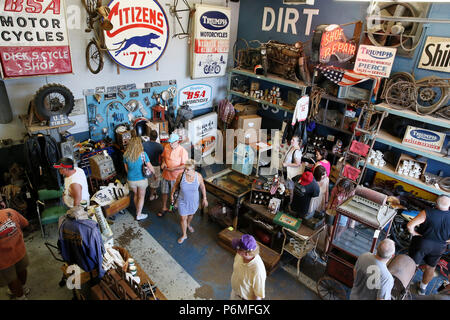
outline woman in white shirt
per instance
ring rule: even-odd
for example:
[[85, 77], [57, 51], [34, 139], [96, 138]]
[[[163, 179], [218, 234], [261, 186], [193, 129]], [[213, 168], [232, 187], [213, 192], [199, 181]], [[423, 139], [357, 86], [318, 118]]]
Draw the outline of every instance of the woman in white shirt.
[[290, 193], [290, 198], [289, 205], [293, 202], [294, 187], [294, 183], [292, 180], [292, 178], [303, 173], [304, 167], [301, 162], [302, 154], [300, 147], [301, 143], [300, 136], [294, 135], [291, 139], [290, 144], [290, 148], [286, 153], [285, 157], [283, 161], [283, 166], [286, 172], [286, 186]]

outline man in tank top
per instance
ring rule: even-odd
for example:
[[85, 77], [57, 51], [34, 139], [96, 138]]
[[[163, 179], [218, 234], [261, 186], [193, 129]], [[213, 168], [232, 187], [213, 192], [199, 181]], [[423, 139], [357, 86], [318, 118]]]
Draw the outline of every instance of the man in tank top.
[[[433, 279], [435, 268], [440, 259], [441, 255], [446, 251], [447, 244], [450, 243], [450, 216], [449, 212], [450, 202], [450, 198], [444, 195], [440, 195], [436, 201], [436, 208], [423, 210], [413, 219], [407, 225], [408, 230], [413, 236], [409, 249], [409, 255], [413, 258], [417, 265], [425, 263], [425, 270], [421, 281], [418, 287], [418, 295], [425, 295], [427, 284]], [[417, 230], [414, 228], [418, 226]]]
[[90, 197], [88, 187], [86, 175], [82, 169], [74, 166], [73, 160], [69, 158], [62, 158], [54, 166], [64, 178], [64, 190], [63, 199], [64, 203], [68, 208], [72, 208], [76, 206], [80, 205], [81, 201], [86, 201], [89, 206]]

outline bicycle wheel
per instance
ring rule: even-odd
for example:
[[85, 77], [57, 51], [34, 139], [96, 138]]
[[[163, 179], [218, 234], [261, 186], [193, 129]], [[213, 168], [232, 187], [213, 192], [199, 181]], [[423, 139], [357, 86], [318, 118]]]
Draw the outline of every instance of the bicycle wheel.
[[401, 110], [404, 109], [409, 109], [414, 107], [416, 103], [416, 89], [413, 82], [405, 81], [398, 81], [390, 86], [386, 91], [386, 95], [385, 100], [392, 108]]
[[321, 277], [317, 283], [317, 289], [319, 296], [322, 300], [346, 300], [346, 293], [344, 287], [336, 280], [328, 276], [323, 276], [325, 277]]
[[103, 60], [103, 56], [100, 48], [95, 40], [91, 40], [87, 46], [86, 49], [86, 61], [88, 68], [93, 74], [97, 74], [98, 73], [102, 70], [104, 62]]
[[[429, 114], [437, 110], [447, 102], [448, 98], [448, 88], [444, 87], [434, 86], [422, 87], [417, 87], [416, 109], [417, 113], [424, 114]], [[436, 77], [427, 77], [420, 80], [420, 82], [425, 81], [436, 79]]]

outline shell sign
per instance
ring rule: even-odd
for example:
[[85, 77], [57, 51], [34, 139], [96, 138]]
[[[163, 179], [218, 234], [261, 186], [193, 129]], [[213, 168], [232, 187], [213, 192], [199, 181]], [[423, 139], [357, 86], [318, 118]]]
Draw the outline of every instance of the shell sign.
[[113, 0], [108, 5], [110, 12], [108, 17], [114, 27], [113, 29], [105, 32], [105, 42], [109, 53], [113, 60], [123, 67], [131, 69], [143, 69], [148, 67], [155, 63], [161, 57], [165, 50], [169, 39], [169, 32], [168, 21], [165, 13], [160, 4], [155, 0]]

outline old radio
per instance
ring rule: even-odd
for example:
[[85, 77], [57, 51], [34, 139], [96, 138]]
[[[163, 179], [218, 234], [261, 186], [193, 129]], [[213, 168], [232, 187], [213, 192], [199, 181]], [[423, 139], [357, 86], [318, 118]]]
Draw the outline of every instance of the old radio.
[[127, 129], [127, 127], [123, 125], [121, 125], [117, 127], [115, 131], [116, 133], [116, 141], [118, 145], [119, 145], [121, 149], [125, 149], [125, 148], [128, 144], [132, 136], [131, 135], [131, 131]]
[[110, 177], [116, 173], [112, 158], [108, 155], [106, 153], [106, 155], [102, 153], [89, 158], [89, 161], [91, 169], [91, 175], [92, 177], [100, 180], [104, 180]]

